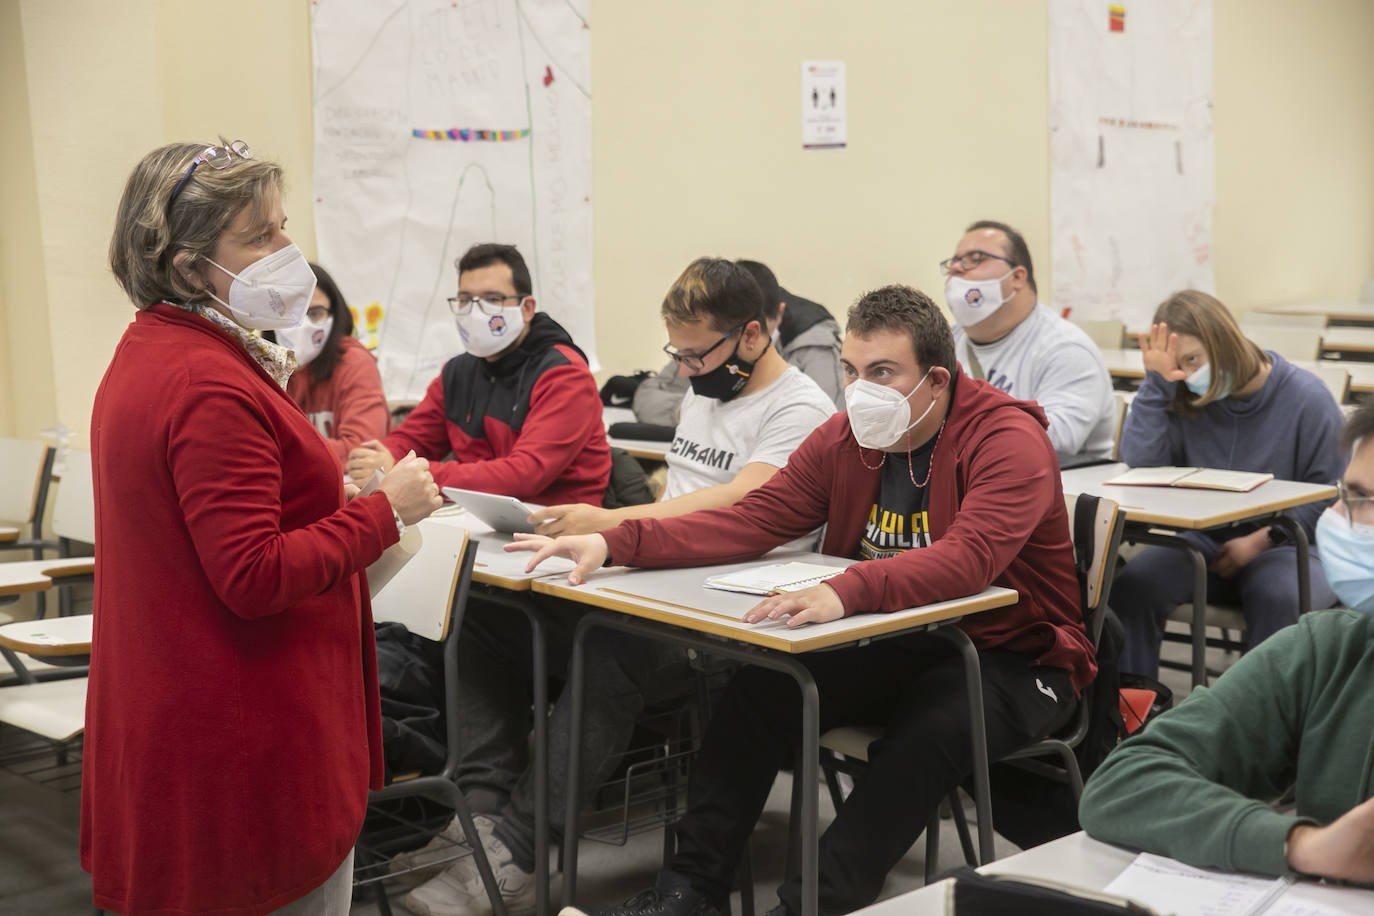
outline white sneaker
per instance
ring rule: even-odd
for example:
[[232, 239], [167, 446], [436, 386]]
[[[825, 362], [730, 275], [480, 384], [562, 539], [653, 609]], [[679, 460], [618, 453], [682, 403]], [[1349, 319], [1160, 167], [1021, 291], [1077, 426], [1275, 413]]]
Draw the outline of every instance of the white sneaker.
[[[468, 852], [464, 833], [459, 819], [455, 816], [442, 831], [421, 848], [397, 854], [389, 861], [388, 870], [398, 884], [408, 888], [417, 887], [436, 875], [453, 862], [455, 856], [466, 856]], [[478, 814], [473, 820], [478, 822], [488, 819]]]
[[[409, 893], [404, 899], [405, 906], [419, 916], [491, 916], [493, 910], [474, 860], [469, 856], [448, 866], [443, 872]], [[508, 848], [493, 833], [494, 822], [487, 818], [476, 818], [475, 825], [509, 916], [527, 916], [535, 911], [535, 876], [516, 865]]]

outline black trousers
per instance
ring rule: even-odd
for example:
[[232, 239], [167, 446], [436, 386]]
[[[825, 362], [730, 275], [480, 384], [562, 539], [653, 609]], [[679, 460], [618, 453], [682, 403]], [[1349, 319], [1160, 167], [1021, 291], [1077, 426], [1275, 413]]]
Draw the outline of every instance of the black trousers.
[[[804, 656], [819, 688], [821, 731], [842, 725], [883, 725], [886, 732], [870, 749], [870, 765], [819, 841], [819, 912], [825, 916], [850, 912], [876, 900], [888, 871], [914, 843], [945, 794], [972, 773], [970, 724], [963, 666], [955, 648], [940, 637], [916, 633], [855, 648]], [[689, 809], [680, 826], [678, 848], [670, 867], [718, 906], [724, 906], [738, 864], [776, 776], [800, 746], [800, 693], [790, 676], [747, 666], [735, 676], [709, 725], [689, 783]], [[993, 759], [1064, 724], [1076, 702], [1066, 671], [1035, 666], [1024, 655], [991, 649], [980, 653], [989, 754]], [[779, 897], [793, 913], [801, 913], [801, 876], [793, 876], [779, 890]]]

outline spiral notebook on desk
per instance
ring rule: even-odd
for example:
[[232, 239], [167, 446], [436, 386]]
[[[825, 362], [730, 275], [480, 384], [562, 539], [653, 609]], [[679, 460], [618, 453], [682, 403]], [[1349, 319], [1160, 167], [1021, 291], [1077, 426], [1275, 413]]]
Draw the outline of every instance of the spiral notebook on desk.
[[1247, 472], [1188, 467], [1140, 467], [1131, 469], [1103, 483], [1110, 486], [1161, 486], [1247, 492], [1274, 478], [1273, 473]]
[[816, 585], [843, 572], [845, 567], [832, 566], [802, 562], [789, 562], [767, 565], [709, 577], [705, 581], [705, 586], [712, 589], [764, 596], [799, 591]]

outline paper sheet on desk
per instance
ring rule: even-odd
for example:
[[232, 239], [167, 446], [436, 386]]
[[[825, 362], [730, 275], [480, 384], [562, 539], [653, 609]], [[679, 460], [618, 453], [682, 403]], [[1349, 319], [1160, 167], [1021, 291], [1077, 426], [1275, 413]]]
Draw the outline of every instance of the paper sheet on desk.
[[1165, 857], [1143, 853], [1103, 891], [1130, 898], [1161, 912], [1182, 916], [1338, 916], [1374, 913], [1374, 892], [1349, 888], [1324, 886], [1282, 878], [1275, 879], [1219, 872], [1192, 867]]

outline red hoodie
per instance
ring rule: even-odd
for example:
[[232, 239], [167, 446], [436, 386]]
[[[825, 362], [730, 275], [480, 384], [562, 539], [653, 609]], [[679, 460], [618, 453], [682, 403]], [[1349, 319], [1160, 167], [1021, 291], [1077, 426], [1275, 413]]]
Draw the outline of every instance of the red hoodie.
[[[929, 502], [931, 545], [886, 559], [859, 562], [827, 582], [840, 597], [847, 615], [864, 612], [888, 612], [974, 594], [993, 584], [1013, 589], [1021, 596], [1015, 605], [969, 616], [960, 625], [979, 648], [1001, 648], [1027, 655], [1037, 664], [1065, 669], [1079, 692], [1096, 674], [1092, 645], [1084, 629], [1068, 523], [1056, 455], [1045, 432], [1048, 423], [1039, 405], [1015, 399], [959, 371], [946, 424], [933, 452]], [[855, 558], [868, 514], [879, 493], [881, 470], [866, 467], [843, 412], [816, 428], [775, 476], [732, 506], [664, 520], [633, 520], [605, 532], [611, 564], [662, 567], [738, 562], [758, 555], [826, 524], [823, 553]], [[876, 453], [865, 450], [869, 465], [878, 465]]]

